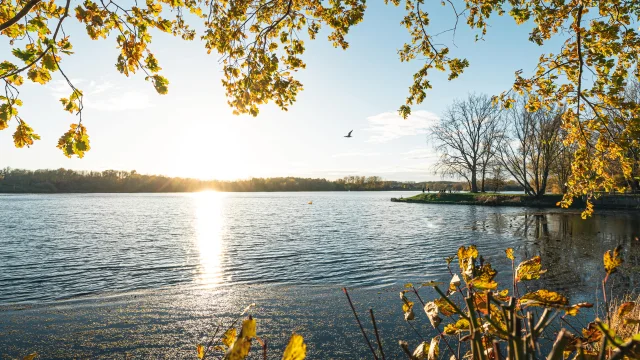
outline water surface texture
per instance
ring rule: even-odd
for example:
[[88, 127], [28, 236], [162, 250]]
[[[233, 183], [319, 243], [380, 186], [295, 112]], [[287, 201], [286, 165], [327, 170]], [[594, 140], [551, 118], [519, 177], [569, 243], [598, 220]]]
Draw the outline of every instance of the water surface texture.
[[[112, 351], [144, 356], [190, 357], [202, 317], [229, 316], [252, 300], [265, 302], [260, 309], [265, 331], [275, 339], [283, 338], [293, 327], [281, 328], [286, 321], [295, 322], [294, 330], [308, 334], [310, 353], [352, 358], [366, 355], [366, 347], [358, 348], [357, 330], [349, 334], [353, 319], [339, 289], [342, 285], [355, 289], [357, 300], [381, 310], [382, 329], [401, 319], [396, 290], [405, 282], [448, 281], [450, 276], [443, 261], [461, 245], [475, 244], [499, 272], [499, 280], [510, 280], [511, 264], [504, 256], [504, 248], [513, 247], [519, 260], [540, 254], [548, 271], [540, 285], [569, 294], [572, 301], [592, 300], [602, 278], [602, 253], [621, 243], [625, 248], [625, 270], [616, 276], [617, 285], [637, 290], [640, 259], [640, 215], [636, 212], [600, 212], [584, 222], [578, 212], [449, 205], [391, 203], [389, 198], [414, 194], [381, 192], [343, 192], [339, 193], [235, 193], [0, 195], [0, 349], [6, 348], [11, 357], [35, 348], [50, 356], [44, 358], [105, 355]], [[69, 328], [79, 335], [68, 338]], [[67, 347], [53, 346], [52, 342], [65, 343]], [[130, 342], [122, 340], [128, 331]], [[338, 346], [327, 345], [336, 340]]]

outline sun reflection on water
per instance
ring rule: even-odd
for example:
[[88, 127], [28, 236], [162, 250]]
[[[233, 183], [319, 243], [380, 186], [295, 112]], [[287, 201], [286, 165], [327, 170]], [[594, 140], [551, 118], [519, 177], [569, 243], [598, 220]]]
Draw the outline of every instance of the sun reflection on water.
[[223, 201], [227, 194], [210, 191], [206, 191], [193, 194], [195, 201], [195, 220], [196, 240], [199, 253], [200, 263], [200, 275], [197, 280], [203, 285], [210, 286], [215, 286], [223, 282], [221, 267], [221, 261], [224, 250], [224, 246], [222, 242], [222, 234], [224, 222]]

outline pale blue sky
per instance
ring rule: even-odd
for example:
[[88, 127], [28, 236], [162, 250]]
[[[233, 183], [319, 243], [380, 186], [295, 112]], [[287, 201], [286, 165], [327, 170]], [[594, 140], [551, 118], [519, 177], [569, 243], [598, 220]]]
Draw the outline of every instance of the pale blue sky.
[[[71, 92], [58, 80], [45, 86], [29, 83], [20, 89], [24, 105], [19, 112], [43, 139], [30, 148], [14, 149], [11, 139], [12, 128], [0, 131], [0, 167], [37, 168], [65, 168], [91, 170], [117, 169], [175, 176], [226, 179], [266, 176], [292, 176], [338, 178], [347, 175], [377, 175], [394, 180], [436, 180], [431, 167], [436, 156], [426, 135], [427, 129], [453, 100], [470, 92], [482, 92], [493, 95], [509, 88], [518, 69], [531, 73], [543, 49], [526, 41], [531, 25], [517, 26], [509, 17], [494, 17], [485, 41], [474, 42], [474, 33], [461, 21], [452, 55], [467, 57], [472, 65], [459, 79], [449, 82], [444, 73], [432, 73], [432, 87], [424, 103], [413, 108], [415, 115], [407, 120], [399, 119], [396, 111], [404, 102], [414, 72], [422, 63], [400, 63], [396, 52], [408, 38], [406, 29], [399, 24], [404, 13], [403, 7], [384, 6], [381, 1], [369, 4], [364, 22], [354, 27], [348, 37], [351, 47], [346, 51], [333, 48], [324, 33], [315, 41], [307, 42], [304, 58], [308, 68], [298, 74], [305, 88], [288, 112], [281, 111], [272, 105], [262, 107], [258, 117], [232, 115], [220, 83], [221, 69], [215, 54], [207, 55], [200, 41], [186, 42], [164, 34], [155, 34], [152, 47], [170, 84], [169, 95], [158, 95], [142, 74], [127, 78], [117, 72], [114, 65], [117, 54], [114, 39], [91, 41], [73, 19], [66, 27], [76, 50], [75, 56], [64, 59], [63, 68], [85, 93], [84, 123], [88, 129], [92, 148], [83, 159], [68, 159], [55, 147], [58, 138], [76, 118], [62, 111], [58, 98]], [[452, 22], [451, 10], [434, 3], [427, 8], [431, 15], [433, 30], [445, 30]], [[0, 52], [5, 59], [10, 47], [3, 44]], [[450, 43], [449, 33], [441, 36], [442, 42]], [[342, 138], [352, 128], [354, 138]]]

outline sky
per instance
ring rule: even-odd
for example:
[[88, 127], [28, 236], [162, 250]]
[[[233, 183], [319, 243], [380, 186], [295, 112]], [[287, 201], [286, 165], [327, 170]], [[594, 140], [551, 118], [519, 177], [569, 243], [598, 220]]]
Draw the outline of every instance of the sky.
[[[432, 169], [437, 157], [427, 132], [452, 101], [473, 92], [495, 95], [510, 88], [517, 70], [531, 74], [541, 53], [551, 51], [528, 42], [531, 23], [519, 26], [509, 17], [494, 17], [484, 41], [475, 42], [475, 34], [461, 20], [450, 55], [468, 58], [470, 66], [460, 78], [449, 82], [445, 73], [431, 73], [432, 88], [422, 104], [413, 107], [413, 114], [406, 121], [397, 116], [397, 109], [404, 104], [413, 75], [423, 62], [400, 63], [397, 52], [408, 39], [407, 30], [400, 24], [405, 9], [379, 2], [369, 4], [363, 22], [352, 28], [347, 38], [351, 46], [346, 51], [334, 48], [326, 39], [327, 31], [322, 32], [315, 41], [307, 41], [303, 59], [308, 66], [296, 76], [305, 85], [295, 104], [285, 113], [272, 104], [261, 107], [258, 117], [232, 115], [221, 82], [222, 70], [216, 54], [207, 55], [201, 41], [186, 42], [166, 34], [154, 34], [152, 48], [170, 84], [168, 95], [158, 95], [142, 73], [127, 77], [117, 72], [115, 65], [118, 52], [114, 39], [91, 41], [74, 18], [64, 27], [74, 45], [75, 55], [63, 59], [62, 68], [84, 93], [83, 124], [87, 127], [92, 148], [83, 159], [68, 159], [56, 148], [57, 140], [77, 118], [63, 110], [58, 99], [69, 95], [70, 91], [59, 76], [45, 86], [27, 81], [20, 89], [23, 105], [19, 113], [42, 138], [29, 148], [16, 149], [12, 142], [13, 126], [0, 132], [0, 167], [35, 169], [66, 168], [80, 170], [135, 170], [139, 173], [228, 180], [256, 177], [287, 176], [338, 178], [348, 175], [377, 175], [389, 180], [418, 181], [443, 179]], [[427, 5], [432, 20], [431, 28], [434, 33], [450, 28], [454, 20], [450, 9], [433, 2]], [[2, 60], [11, 57], [8, 44], [0, 46]], [[443, 43], [451, 44], [452, 35], [451, 31], [438, 37]], [[343, 138], [351, 129], [354, 137]]]

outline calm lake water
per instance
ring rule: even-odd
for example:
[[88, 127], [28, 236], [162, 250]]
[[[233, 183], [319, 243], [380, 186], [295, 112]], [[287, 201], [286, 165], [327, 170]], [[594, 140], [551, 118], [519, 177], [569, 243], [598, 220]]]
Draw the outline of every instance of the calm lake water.
[[[511, 264], [504, 256], [504, 248], [515, 247], [518, 260], [540, 254], [548, 271], [540, 285], [568, 294], [572, 301], [593, 301], [602, 276], [602, 252], [621, 243], [625, 248], [625, 269], [614, 277], [616, 288], [639, 289], [640, 243], [640, 212], [603, 212], [584, 222], [576, 211], [394, 203], [388, 199], [413, 193], [369, 192], [313, 193], [91, 194], [25, 195], [0, 195], [0, 356], [16, 357], [36, 350], [45, 358], [122, 356], [165, 358], [193, 358], [195, 346], [216, 321], [227, 319], [253, 301], [258, 304], [254, 314], [260, 319], [259, 330], [270, 342], [274, 358], [293, 330], [305, 335], [312, 358], [356, 358], [368, 355], [340, 288], [347, 285], [363, 315], [370, 305], [379, 312], [382, 331], [388, 330], [389, 353], [396, 351], [397, 335], [417, 342], [411, 329], [396, 334], [387, 329], [404, 326], [397, 291], [405, 282], [448, 281], [450, 277], [443, 259], [454, 254], [459, 246], [474, 244], [499, 271], [498, 280], [509, 281]], [[424, 289], [426, 298], [436, 297]]]

